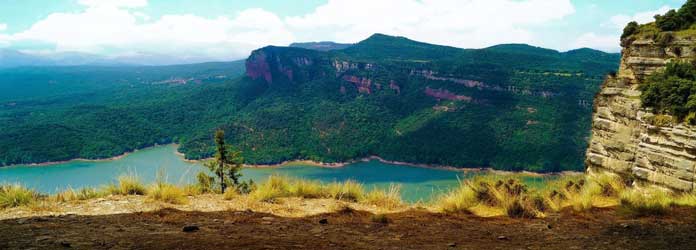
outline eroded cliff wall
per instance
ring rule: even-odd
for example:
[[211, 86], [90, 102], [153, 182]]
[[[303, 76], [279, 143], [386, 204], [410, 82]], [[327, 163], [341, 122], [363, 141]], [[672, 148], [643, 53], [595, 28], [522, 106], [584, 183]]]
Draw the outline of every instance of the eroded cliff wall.
[[657, 42], [653, 39], [645, 39], [633, 41], [624, 41], [620, 69], [615, 76], [609, 76], [595, 99], [591, 140], [586, 156], [586, 165], [590, 173], [605, 171], [609, 171], [633, 178], [639, 182], [656, 184], [674, 189], [687, 191], [695, 189], [696, 179], [696, 127], [682, 124], [653, 125], [654, 115], [641, 107], [639, 84], [649, 75], [663, 68], [670, 60], [691, 60], [696, 58], [696, 41], [676, 37], [667, 42]]

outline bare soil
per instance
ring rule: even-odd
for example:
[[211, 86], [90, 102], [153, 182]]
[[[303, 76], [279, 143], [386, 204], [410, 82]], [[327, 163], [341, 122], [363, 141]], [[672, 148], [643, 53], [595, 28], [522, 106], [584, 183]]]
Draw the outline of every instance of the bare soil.
[[[318, 214], [302, 217], [281, 217], [270, 214], [248, 211], [224, 211], [210, 212], [182, 211], [171, 207], [153, 211], [105, 215], [63, 215], [2, 219], [0, 223], [0, 249], [249, 249], [565, 249], [696, 249], [696, 209], [675, 209], [666, 216], [645, 218], [632, 218], [613, 209], [597, 209], [587, 213], [580, 214], [568, 211], [558, 215], [541, 219], [483, 218], [467, 214], [443, 214], [414, 209], [386, 215], [388, 222], [378, 221], [372, 213], [350, 210]], [[193, 232], [184, 232], [183, 228], [188, 226]]]

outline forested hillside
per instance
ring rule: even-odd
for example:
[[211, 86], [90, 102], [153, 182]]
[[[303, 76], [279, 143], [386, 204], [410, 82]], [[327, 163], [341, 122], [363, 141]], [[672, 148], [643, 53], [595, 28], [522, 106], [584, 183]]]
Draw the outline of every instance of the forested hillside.
[[[492, 166], [501, 169], [547, 171], [581, 169], [588, 133], [593, 97], [606, 74], [618, 66], [619, 55], [584, 49], [564, 53], [525, 45], [502, 45], [480, 50], [468, 50], [422, 43], [379, 34], [346, 49], [326, 52], [296, 48], [268, 47], [255, 51], [247, 61], [247, 77], [235, 84], [254, 86], [254, 96], [232, 116], [232, 121], [224, 126], [231, 141], [242, 149], [247, 160], [252, 163], [272, 163], [294, 159], [308, 159], [326, 162], [344, 161], [371, 155], [378, 155], [390, 160], [470, 167]], [[210, 155], [210, 130], [198, 138], [184, 142], [181, 151], [194, 159]]]
[[0, 70], [0, 142], [0, 165], [65, 160], [75, 158], [105, 158], [159, 143], [167, 143], [178, 141], [180, 137], [198, 129], [205, 129], [223, 123], [228, 116], [227, 109], [214, 107], [233, 106], [234, 98], [228, 98], [231, 90], [226, 83], [244, 73], [244, 65], [242, 61], [226, 63], [212, 63], [171, 66], [144, 66], [110, 67], [83, 66], [67, 67], [29, 67]]
[[[163, 81], [146, 77], [154, 75], [143, 71], [114, 72], [120, 77], [104, 77], [108, 72], [78, 72], [46, 73], [47, 78], [33, 83], [37, 93], [20, 100], [10, 100], [7, 95], [0, 99], [0, 125], [10, 128], [0, 132], [0, 162], [7, 164], [109, 156], [156, 143], [179, 142], [181, 151], [189, 158], [209, 157], [212, 153], [212, 135], [215, 128], [224, 128], [229, 141], [242, 150], [248, 163], [274, 163], [294, 159], [308, 159], [326, 162], [346, 161], [376, 154], [390, 160], [469, 167], [491, 166], [499, 169], [547, 171], [581, 169], [589, 128], [593, 97], [606, 74], [618, 67], [619, 55], [584, 49], [564, 53], [520, 44], [501, 45], [483, 49], [463, 49], [422, 43], [399, 37], [376, 35], [344, 49], [326, 51], [287, 47], [267, 47], [254, 51], [246, 63], [247, 75], [234, 80], [210, 79], [197, 84], [156, 83]], [[0, 87], [18, 88], [41, 78], [28, 76], [33, 71], [66, 70], [66, 68], [0, 71]], [[61, 88], [50, 84], [56, 75], [65, 77], [72, 86], [87, 85], [92, 91], [60, 94]], [[171, 72], [159, 71], [162, 76], [182, 71], [199, 76], [206, 68], [182, 67]], [[236, 68], [228, 65], [230, 78]], [[22, 93], [32, 92], [16, 89]]]

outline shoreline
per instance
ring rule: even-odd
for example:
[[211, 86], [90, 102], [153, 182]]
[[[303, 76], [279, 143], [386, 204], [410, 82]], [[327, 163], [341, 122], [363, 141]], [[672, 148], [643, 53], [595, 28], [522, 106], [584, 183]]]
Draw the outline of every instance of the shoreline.
[[404, 162], [400, 161], [392, 161], [386, 160], [378, 156], [371, 156], [345, 162], [333, 163], [326, 163], [308, 160], [292, 160], [274, 164], [245, 164], [244, 167], [249, 168], [271, 168], [290, 167], [294, 165], [307, 165], [324, 168], [341, 168], [352, 164], [364, 162], [377, 161], [384, 164], [422, 168], [463, 172], [468, 173], [489, 173], [501, 175], [508, 175], [519, 174], [527, 176], [536, 176], [540, 177], [545, 176], [554, 176], [577, 175], [585, 174], [584, 172], [576, 171], [564, 171], [558, 172], [542, 173], [527, 171], [513, 171], [499, 170], [489, 167], [475, 167], [471, 168], [463, 167], [457, 167], [445, 165], [429, 164]]
[[146, 147], [126, 152], [122, 154], [111, 157], [106, 158], [92, 159], [80, 158], [76, 158], [68, 160], [57, 161], [53, 161], [37, 163], [15, 164], [10, 165], [0, 166], [0, 169], [4, 168], [19, 167], [48, 167], [54, 165], [63, 164], [73, 162], [104, 162], [118, 160], [122, 159], [128, 156], [133, 153], [135, 153], [142, 150], [146, 150], [158, 147], [172, 145], [178, 148], [178, 144], [163, 144], [161, 145], [157, 144], [155, 145]]
[[[256, 168], [260, 169], [267, 168], [273, 168], [290, 167], [299, 165], [333, 169], [342, 168], [352, 164], [364, 162], [377, 161], [381, 163], [393, 165], [423, 168], [441, 170], [455, 171], [469, 173], [490, 173], [500, 175], [506, 175], [519, 174], [527, 176], [535, 176], [539, 177], [546, 176], [555, 176], [578, 175], [584, 174], [584, 172], [576, 171], [567, 171], [542, 173], [527, 171], [513, 171], [499, 170], [489, 167], [477, 167], [469, 168], [444, 165], [405, 162], [399, 161], [392, 161], [386, 160], [378, 156], [374, 155], [344, 162], [330, 163], [321, 162], [309, 160], [289, 160], [278, 163], [270, 164], [243, 164], [243, 168]], [[4, 166], [0, 168], [9, 167], [19, 167], [23, 166], [32, 167], [44, 167], [76, 161], [83, 162], [101, 162], [119, 160], [139, 151], [165, 146], [174, 146], [174, 153], [183, 161], [190, 163], [201, 163], [212, 158], [201, 159], [197, 160], [186, 159], [184, 154], [178, 151], [179, 144], [165, 144], [161, 145], [155, 145], [127, 152], [120, 155], [108, 158], [98, 159], [88, 159], [78, 158], [69, 160], [27, 164], [19, 164]]]

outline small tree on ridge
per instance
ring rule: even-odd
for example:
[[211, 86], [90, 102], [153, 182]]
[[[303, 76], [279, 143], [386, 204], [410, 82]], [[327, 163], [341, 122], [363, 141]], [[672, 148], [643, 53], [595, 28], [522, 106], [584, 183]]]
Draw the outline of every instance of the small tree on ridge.
[[227, 187], [231, 186], [235, 187], [240, 184], [239, 179], [242, 177], [240, 172], [244, 161], [239, 151], [232, 150], [231, 147], [225, 144], [224, 135], [224, 130], [217, 130], [215, 134], [215, 138], [216, 152], [213, 159], [203, 164], [217, 177], [220, 187], [221, 193], [224, 193]]

